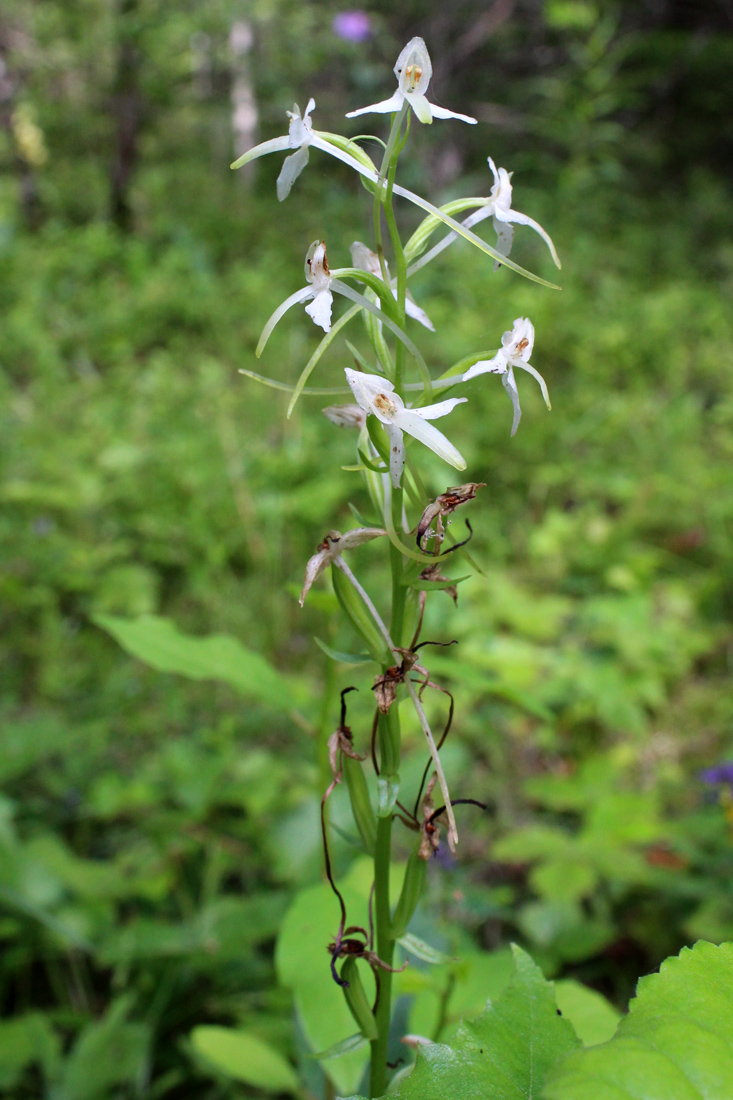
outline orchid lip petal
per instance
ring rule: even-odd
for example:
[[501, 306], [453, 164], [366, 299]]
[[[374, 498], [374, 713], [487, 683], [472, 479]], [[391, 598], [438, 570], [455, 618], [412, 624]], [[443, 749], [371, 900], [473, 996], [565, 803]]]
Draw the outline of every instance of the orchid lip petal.
[[405, 450], [403, 432], [398, 425], [393, 423], [386, 426], [389, 441], [390, 459], [390, 478], [393, 487], [399, 488], [400, 483], [405, 463]]
[[429, 102], [424, 94], [414, 93], [405, 93], [405, 98], [414, 112], [419, 121], [424, 124], [432, 124], [433, 118], [432, 106]]
[[333, 300], [333, 296], [330, 289], [326, 288], [318, 291], [315, 295], [312, 302], [304, 308], [316, 324], [322, 328], [326, 332], [330, 332]]
[[287, 198], [295, 181], [309, 162], [309, 146], [305, 143], [284, 160], [281, 170], [276, 182], [277, 199], [282, 202]]
[[513, 419], [511, 433], [512, 438], [516, 434], [522, 415], [516, 383], [511, 365], [510, 365], [506, 373], [502, 378], [502, 383], [512, 402], [513, 408]]

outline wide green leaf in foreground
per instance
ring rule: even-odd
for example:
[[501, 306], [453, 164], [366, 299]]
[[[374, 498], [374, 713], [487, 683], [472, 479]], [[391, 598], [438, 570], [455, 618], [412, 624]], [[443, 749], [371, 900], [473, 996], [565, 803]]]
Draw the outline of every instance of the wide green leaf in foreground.
[[291, 705], [291, 693], [288, 683], [261, 655], [245, 648], [236, 638], [224, 635], [216, 635], [200, 638], [182, 634], [173, 622], [162, 617], [147, 614], [135, 619], [126, 619], [105, 615], [96, 615], [93, 620], [95, 624], [110, 633], [127, 652], [160, 671], [177, 673], [191, 679], [209, 679], [225, 682], [249, 698], [283, 709]]
[[570, 1023], [558, 1015], [553, 986], [545, 980], [540, 970], [525, 952], [514, 945], [514, 974], [507, 988], [494, 1005], [489, 1005], [475, 1020], [461, 1024], [451, 1045], [428, 1043], [420, 1047], [414, 1070], [389, 1093], [394, 1100], [537, 1100], [551, 1068], [580, 1044]]
[[194, 1050], [216, 1069], [225, 1074], [256, 1088], [276, 1093], [298, 1093], [298, 1080], [294, 1071], [284, 1057], [256, 1035], [246, 1031], [212, 1025], [196, 1027], [191, 1034], [191, 1040]]
[[572, 1054], [565, 1063], [557, 1067], [542, 1095], [547, 1100], [729, 1100], [733, 1095], [733, 944], [715, 945], [702, 941], [663, 962], [659, 972], [640, 980], [636, 998], [631, 1002], [629, 1014], [621, 1022], [615, 1037], [608, 1043]]

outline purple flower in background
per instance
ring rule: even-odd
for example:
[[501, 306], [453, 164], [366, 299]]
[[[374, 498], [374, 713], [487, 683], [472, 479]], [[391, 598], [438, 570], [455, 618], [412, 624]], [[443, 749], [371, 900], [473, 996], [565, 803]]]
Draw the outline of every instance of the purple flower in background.
[[733, 785], [733, 761], [728, 761], [704, 770], [700, 774], [700, 779], [705, 783], [710, 785], [723, 784], [728, 784]]
[[332, 29], [337, 36], [349, 42], [360, 43], [366, 40], [371, 35], [371, 27], [369, 15], [364, 10], [352, 10], [337, 14], [332, 21]]

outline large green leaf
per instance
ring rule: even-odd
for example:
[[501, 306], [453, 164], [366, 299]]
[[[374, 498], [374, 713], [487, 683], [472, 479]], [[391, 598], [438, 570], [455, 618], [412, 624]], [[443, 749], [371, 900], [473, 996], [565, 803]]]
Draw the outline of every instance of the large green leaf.
[[601, 1046], [575, 1053], [555, 1070], [542, 1096], [549, 1100], [726, 1100], [733, 1096], [733, 944], [713, 945], [703, 941], [662, 963], [659, 973], [641, 979], [628, 1016], [623, 1019], [614, 1038]]
[[294, 1071], [282, 1055], [257, 1036], [249, 1032], [217, 1026], [198, 1026], [191, 1034], [193, 1049], [217, 1070], [253, 1087], [276, 1093], [298, 1093], [298, 1080]]
[[203, 638], [193, 637], [180, 633], [175, 624], [162, 617], [147, 615], [131, 620], [105, 615], [95, 615], [93, 622], [110, 633], [127, 652], [160, 671], [176, 673], [195, 680], [210, 679], [225, 682], [248, 697], [282, 709], [289, 707], [292, 703], [290, 686], [260, 655], [247, 649], [235, 638], [223, 635], [213, 635]]
[[550, 1068], [579, 1045], [571, 1024], [558, 1015], [553, 988], [527, 954], [515, 945], [513, 949], [515, 970], [508, 987], [494, 1005], [489, 1004], [481, 1015], [460, 1027], [451, 1046], [435, 1043], [421, 1046], [413, 1072], [402, 1080], [390, 1095], [397, 1100], [538, 1100]]

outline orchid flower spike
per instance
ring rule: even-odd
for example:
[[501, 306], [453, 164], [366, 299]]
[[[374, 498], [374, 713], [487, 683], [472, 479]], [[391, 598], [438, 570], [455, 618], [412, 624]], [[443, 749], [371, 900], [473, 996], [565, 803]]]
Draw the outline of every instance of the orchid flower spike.
[[379, 528], [356, 528], [342, 535], [337, 531], [332, 531], [327, 534], [314, 555], [310, 558], [306, 566], [303, 589], [299, 598], [299, 603], [302, 608], [307, 594], [313, 584], [326, 568], [342, 555], [345, 550], [351, 549], [380, 536], [386, 535], [386, 530]]
[[502, 337], [502, 346], [491, 360], [482, 360], [474, 364], [463, 376], [462, 381], [467, 381], [483, 373], [493, 373], [502, 375], [502, 382], [512, 402], [514, 412], [511, 435], [515, 436], [521, 417], [521, 411], [513, 367], [521, 368], [534, 376], [540, 386], [547, 408], [552, 409], [546, 384], [541, 375], [529, 362], [534, 342], [534, 327], [528, 318], [517, 318], [514, 322], [512, 330], [504, 333]]
[[447, 110], [428, 101], [426, 95], [432, 72], [431, 60], [424, 40], [420, 37], [413, 37], [400, 54], [393, 70], [398, 80], [398, 89], [391, 98], [348, 113], [345, 117], [350, 118], [369, 113], [394, 113], [400, 111], [406, 100], [421, 123], [431, 124], [434, 118], [444, 119], [453, 118], [472, 124], [478, 122], [475, 118]]
[[[359, 241], [354, 241], [350, 247], [351, 256], [354, 267], [382, 278], [382, 273], [378, 255], [366, 245]], [[414, 319], [431, 331], [435, 331], [435, 327], [425, 312], [415, 302], [411, 294], [407, 290], [405, 304], [406, 314]], [[385, 260], [385, 269], [392, 288], [393, 297], [397, 298], [397, 289], [390, 277], [389, 268]], [[380, 305], [378, 297], [375, 304]]]
[[466, 398], [450, 399], [417, 409], [407, 409], [401, 397], [394, 392], [394, 385], [382, 376], [363, 373], [350, 368], [345, 368], [346, 378], [358, 404], [368, 414], [375, 415], [385, 426], [389, 438], [390, 452], [390, 475], [392, 484], [395, 488], [399, 487], [405, 461], [404, 431], [419, 440], [459, 471], [466, 468], [466, 462], [450, 441], [428, 421], [447, 415], [456, 405], [465, 402]]
[[311, 146], [325, 152], [346, 164], [373, 182], [377, 179], [376, 169], [362, 149], [350, 142], [351, 147], [358, 155], [352, 155], [329, 140], [326, 135], [314, 130], [310, 115], [316, 105], [311, 97], [302, 116], [298, 105], [294, 104], [293, 110], [286, 112], [290, 119], [288, 134], [262, 143], [249, 150], [231, 165], [231, 169], [237, 169], [258, 158], [270, 153], [294, 150], [285, 160], [276, 184], [278, 200], [282, 202], [289, 194], [293, 184], [309, 161], [309, 150]]

